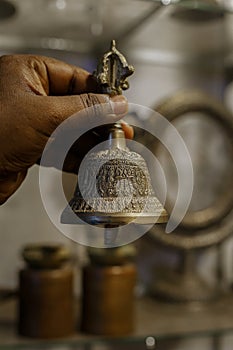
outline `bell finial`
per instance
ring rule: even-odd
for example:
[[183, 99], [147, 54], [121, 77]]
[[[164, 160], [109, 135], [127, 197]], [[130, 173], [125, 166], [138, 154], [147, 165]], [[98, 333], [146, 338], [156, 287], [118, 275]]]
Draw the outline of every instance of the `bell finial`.
[[102, 93], [106, 93], [110, 95], [122, 94], [122, 90], [125, 90], [129, 88], [129, 84], [127, 78], [134, 73], [134, 67], [131, 65], [129, 65], [126, 59], [116, 48], [116, 44], [115, 39], [111, 41], [110, 51], [104, 54], [102, 58], [99, 62], [97, 69], [94, 73], [99, 87], [99, 91]]

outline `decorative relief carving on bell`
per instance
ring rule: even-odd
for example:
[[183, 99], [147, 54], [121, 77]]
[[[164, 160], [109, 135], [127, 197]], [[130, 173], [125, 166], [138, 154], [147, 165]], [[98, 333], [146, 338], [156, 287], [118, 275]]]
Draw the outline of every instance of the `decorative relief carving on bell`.
[[[67, 224], [79, 224], [88, 223], [94, 225], [109, 227], [121, 226], [132, 221], [144, 224], [167, 222], [167, 213], [159, 201], [155, 196], [151, 183], [149, 172], [145, 161], [140, 154], [130, 151], [126, 144], [125, 136], [120, 124], [115, 123], [103, 126], [98, 128], [100, 132], [103, 131], [108, 134], [108, 139], [105, 143], [106, 147], [96, 152], [91, 152], [85, 157], [79, 170], [78, 183], [73, 197], [61, 216], [61, 222]], [[117, 51], [113, 40], [110, 52], [105, 54], [95, 73], [101, 92], [106, 92], [112, 95], [121, 93], [123, 89], [128, 87], [127, 77], [133, 73], [133, 67], [128, 65], [126, 60], [122, 54]]]

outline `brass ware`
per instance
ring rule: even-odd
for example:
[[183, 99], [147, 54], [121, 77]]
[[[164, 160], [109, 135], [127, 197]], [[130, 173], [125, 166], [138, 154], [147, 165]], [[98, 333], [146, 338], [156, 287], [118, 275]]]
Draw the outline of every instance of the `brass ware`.
[[[79, 182], [77, 186], [73, 197], [61, 216], [61, 222], [65, 224], [82, 224], [85, 222], [89, 224], [107, 227], [117, 227], [128, 223], [133, 220], [137, 223], [146, 224], [157, 222], [167, 222], [167, 214], [159, 201], [155, 196], [152, 188], [150, 176], [144, 159], [138, 154], [129, 150], [126, 145], [125, 136], [120, 124], [110, 124], [96, 129], [96, 132], [107, 136], [107, 148], [97, 152], [93, 152], [88, 155], [84, 161], [83, 172], [79, 173]], [[110, 51], [105, 54], [99, 64], [95, 74], [99, 87], [100, 92], [107, 93], [111, 95], [120, 94], [123, 89], [127, 89], [129, 85], [126, 78], [134, 72], [133, 66], [128, 65], [124, 56], [116, 49], [115, 42], [112, 41]]]
[[[168, 247], [174, 248], [182, 253], [182, 259], [177, 267], [159, 267], [156, 271], [156, 275], [155, 280], [150, 287], [150, 292], [154, 295], [173, 301], [201, 301], [212, 300], [220, 295], [220, 291], [222, 280], [222, 265], [221, 248], [220, 244], [232, 234], [233, 230], [233, 192], [231, 191], [233, 171], [233, 120], [231, 112], [224, 107], [221, 103], [205, 93], [197, 90], [191, 90], [189, 91], [181, 91], [171, 96], [155, 106], [155, 110], [168, 119], [172, 123], [176, 122], [181, 118], [189, 118], [191, 113], [192, 117], [201, 113], [201, 118], [208, 116], [208, 123], [205, 130], [209, 129], [205, 134], [207, 137], [206, 144], [202, 154], [198, 153], [199, 164], [195, 158], [194, 164], [196, 172], [196, 182], [199, 176], [204, 176], [199, 165], [204, 162], [203, 154], [212, 147], [208, 139], [208, 131], [211, 130], [211, 124], [216, 125], [219, 135], [223, 134], [227, 146], [224, 150], [229, 152], [228, 164], [221, 181], [221, 188], [215, 191], [215, 199], [209, 204], [205, 206], [200, 205], [200, 209], [189, 209], [182, 221], [172, 234], [166, 235], [164, 225], [158, 225], [150, 230], [148, 237]], [[197, 252], [201, 248], [205, 248], [217, 245], [218, 253], [218, 265], [216, 269], [216, 285], [210, 286], [206, 281], [202, 279], [197, 269], [197, 260], [198, 256]], [[153, 140], [147, 137], [147, 145], [155, 155], [159, 158], [159, 146], [157, 140]], [[218, 164], [221, 153], [212, 154], [212, 163]], [[166, 206], [169, 213], [173, 205], [168, 198]], [[209, 173], [215, 180], [219, 173], [209, 171]], [[207, 182], [213, 181], [210, 177], [207, 177]], [[149, 121], [153, 124], [153, 118]], [[159, 127], [158, 123], [155, 127]]]
[[90, 262], [93, 265], [104, 266], [108, 266], [121, 265], [131, 262], [129, 261], [134, 261], [136, 255], [136, 251], [135, 247], [131, 244], [127, 245], [126, 245], [119, 247], [110, 249], [94, 248], [89, 247], [88, 250], [88, 254]]
[[126, 90], [129, 88], [129, 84], [127, 78], [134, 73], [134, 68], [132, 65], [128, 65], [126, 58], [116, 49], [116, 43], [114, 39], [111, 42], [110, 50], [104, 55], [100, 61], [94, 74], [95, 76], [101, 93], [106, 93], [110, 95], [117, 95], [122, 93], [122, 90]]
[[92, 248], [89, 252], [91, 255], [91, 263], [83, 268], [83, 292], [82, 309], [81, 330], [87, 333], [101, 335], [116, 336], [125, 335], [131, 333], [134, 328], [134, 291], [136, 280], [136, 269], [133, 263], [127, 262], [129, 254], [132, 255], [132, 251], [122, 251], [122, 247], [117, 248], [103, 249], [96, 249]]
[[[167, 214], [158, 200], [155, 196], [152, 188], [149, 173], [145, 161], [139, 154], [130, 151], [125, 145], [125, 140], [122, 129], [117, 125], [113, 125], [109, 130], [110, 134], [109, 137], [110, 149], [91, 153], [86, 160], [84, 166], [85, 170], [79, 178], [83, 186], [83, 190], [81, 194], [78, 183], [73, 197], [68, 206], [63, 213], [61, 219], [62, 223], [78, 223], [83, 224], [82, 220], [90, 224], [102, 226], [110, 225], [112, 227], [127, 224], [133, 220], [137, 223], [146, 224], [153, 223], [156, 215], [159, 222], [167, 222]], [[74, 220], [71, 210], [77, 215]]]
[[70, 251], [64, 246], [60, 244], [48, 244], [44, 245], [38, 244], [33, 244], [31, 245], [27, 245], [23, 250], [22, 254], [24, 259], [26, 263], [28, 263], [30, 267], [37, 268], [58, 268], [70, 259]]
[[[38, 338], [51, 338], [67, 336], [74, 332], [73, 275], [73, 270], [68, 264], [64, 265], [64, 252], [66, 252], [66, 261], [68, 255], [67, 250], [62, 246], [46, 246], [32, 245], [26, 247], [23, 253], [27, 266], [19, 272], [19, 295], [18, 318], [18, 330], [20, 335]], [[46, 255], [50, 255], [49, 259]], [[59, 251], [61, 254], [59, 258]]]
[[185, 302], [200, 301], [198, 302], [215, 301], [219, 294], [219, 286], [212, 286], [201, 276], [197, 270], [198, 259], [195, 250], [182, 251], [182, 258], [178, 265], [174, 268], [168, 267], [159, 267], [154, 270], [156, 276], [149, 288], [149, 293], [159, 299], [171, 302]]
[[[188, 211], [177, 229], [170, 235], [164, 235], [164, 229], [163, 225], [153, 227], [150, 231], [151, 237], [168, 246], [186, 250], [196, 248], [201, 248], [211, 246], [219, 243], [227, 238], [232, 234], [233, 226], [232, 221], [233, 199], [233, 192], [230, 190], [232, 181], [233, 171], [232, 161], [230, 161], [228, 170], [226, 173], [223, 186], [225, 188], [217, 193], [217, 197], [213, 204], [203, 209], [193, 211], [189, 210]], [[227, 109], [218, 101], [211, 97], [207, 94], [197, 90], [190, 91], [183, 91], [179, 92], [155, 106], [155, 110], [167, 118], [170, 122], [174, 122], [188, 113], [193, 112], [201, 112], [212, 118], [214, 123], [219, 125], [219, 131], [223, 132], [229, 145], [230, 156], [233, 161], [233, 120], [231, 112]], [[147, 137], [147, 145], [157, 157], [160, 148], [158, 142]], [[171, 203], [167, 202], [166, 207], [170, 212], [171, 208]], [[208, 142], [206, 146], [208, 149]]]

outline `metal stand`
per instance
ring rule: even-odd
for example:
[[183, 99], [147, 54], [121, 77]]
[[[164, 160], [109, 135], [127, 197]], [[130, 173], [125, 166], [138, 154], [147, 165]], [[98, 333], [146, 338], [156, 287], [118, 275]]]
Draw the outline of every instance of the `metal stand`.
[[185, 250], [183, 254], [179, 268], [176, 270], [166, 269], [158, 271], [158, 276], [155, 277], [155, 281], [151, 288], [151, 293], [157, 297], [166, 300], [180, 302], [203, 301], [207, 301], [212, 300], [217, 297], [218, 294], [215, 288], [210, 287], [205, 281], [201, 279], [196, 270], [196, 250]]

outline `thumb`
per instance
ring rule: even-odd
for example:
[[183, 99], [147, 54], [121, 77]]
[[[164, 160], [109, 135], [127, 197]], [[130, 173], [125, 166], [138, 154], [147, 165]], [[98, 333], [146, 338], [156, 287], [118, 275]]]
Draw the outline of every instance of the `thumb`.
[[38, 106], [41, 113], [39, 118], [36, 118], [40, 124], [40, 128], [45, 134], [50, 135], [61, 123], [69, 118], [69, 117], [82, 111], [75, 119], [76, 127], [85, 128], [87, 125], [89, 129], [96, 124], [98, 125], [102, 123], [113, 123], [121, 119], [128, 111], [128, 104], [126, 98], [121, 95], [110, 97], [107, 95], [101, 94], [85, 93], [85, 94], [66, 96], [39, 96], [39, 105], [37, 104], [37, 117], [38, 115]]

